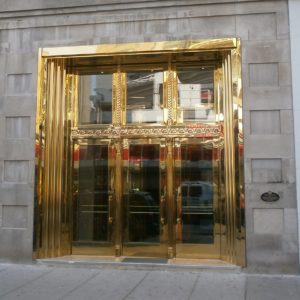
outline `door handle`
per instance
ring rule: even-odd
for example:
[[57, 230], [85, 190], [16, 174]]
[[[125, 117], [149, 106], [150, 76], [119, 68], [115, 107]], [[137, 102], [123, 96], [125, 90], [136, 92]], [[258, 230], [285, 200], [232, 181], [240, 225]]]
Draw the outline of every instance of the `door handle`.
[[161, 217], [160, 219], [161, 225], [165, 225], [166, 221], [165, 223], [165, 197], [163, 194], [160, 199], [160, 210], [161, 214], [160, 212]]
[[182, 207], [182, 198], [180, 194], [177, 194], [176, 201], [176, 223], [179, 224], [181, 223]]
[[108, 223], [111, 224], [113, 223], [113, 196], [111, 195], [109, 195], [108, 200], [108, 214], [109, 212], [108, 219]]

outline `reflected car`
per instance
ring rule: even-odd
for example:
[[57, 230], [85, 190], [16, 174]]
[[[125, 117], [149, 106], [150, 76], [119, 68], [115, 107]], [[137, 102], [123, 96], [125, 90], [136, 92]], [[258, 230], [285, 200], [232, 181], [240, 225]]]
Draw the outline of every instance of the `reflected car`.
[[129, 242], [138, 242], [155, 243], [159, 242], [160, 218], [160, 209], [159, 205], [152, 196], [150, 192], [132, 190], [128, 195], [127, 218], [129, 233]]
[[182, 206], [191, 206], [195, 207], [212, 208], [213, 200], [213, 190], [212, 185], [210, 182], [204, 181], [184, 181], [181, 186], [182, 202]]

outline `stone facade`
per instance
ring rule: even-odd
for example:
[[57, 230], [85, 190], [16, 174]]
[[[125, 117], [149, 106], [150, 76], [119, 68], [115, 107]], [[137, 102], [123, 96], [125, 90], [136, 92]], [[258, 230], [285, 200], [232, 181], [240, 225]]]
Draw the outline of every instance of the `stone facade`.
[[[243, 0], [214, 0], [158, 1], [88, 0], [52, 1], [4, 1], [0, 1], [0, 260], [27, 261], [32, 259], [34, 193], [34, 148], [38, 49], [43, 47], [153, 41], [203, 39], [234, 37], [241, 37], [242, 53], [243, 106], [244, 120], [245, 154], [246, 248], [247, 271], [298, 273], [298, 232], [293, 121], [288, 5], [288, 0], [253, 1]], [[260, 195], [270, 190], [279, 194], [281, 199], [275, 203], [266, 203], [260, 200]]]

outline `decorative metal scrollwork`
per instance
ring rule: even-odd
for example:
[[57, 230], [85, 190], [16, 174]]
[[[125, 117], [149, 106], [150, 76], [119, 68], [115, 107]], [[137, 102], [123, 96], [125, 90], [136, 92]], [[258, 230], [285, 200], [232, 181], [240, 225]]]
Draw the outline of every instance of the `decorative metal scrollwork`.
[[113, 126], [105, 128], [91, 129], [85, 129], [73, 128], [71, 134], [73, 139], [82, 138], [100, 138], [104, 137], [113, 138], [141, 137], [212, 137], [219, 137], [223, 132], [221, 124], [202, 124], [202, 125], [179, 127], [141, 127], [143, 128], [135, 127], [119, 127]]

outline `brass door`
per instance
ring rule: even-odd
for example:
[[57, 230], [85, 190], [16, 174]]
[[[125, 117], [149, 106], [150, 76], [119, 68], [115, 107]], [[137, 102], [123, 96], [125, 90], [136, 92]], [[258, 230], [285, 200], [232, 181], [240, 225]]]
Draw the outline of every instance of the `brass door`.
[[122, 180], [123, 192], [122, 201], [123, 223], [122, 230], [123, 252], [123, 256], [154, 257], [167, 257], [167, 237], [166, 202], [166, 165], [165, 161], [166, 151], [164, 139], [125, 139], [123, 142], [123, 167]]
[[151, 257], [220, 258], [220, 227], [218, 213], [222, 197], [220, 176], [223, 151], [215, 138], [194, 138], [157, 138], [125, 139], [116, 141], [91, 139], [87, 140], [80, 140], [75, 144], [73, 181], [74, 185], [73, 218], [73, 239], [72, 254], [117, 255], [143, 257]]
[[165, 143], [164, 139], [142, 139], [104, 140], [91, 139], [77, 141], [74, 148], [73, 185], [74, 189], [73, 204], [73, 231], [72, 254], [91, 255], [117, 255], [145, 257], [167, 257], [167, 244], [166, 195], [166, 182]]
[[220, 258], [220, 226], [218, 217], [220, 198], [220, 175], [220, 163], [222, 159], [222, 152], [217, 141], [209, 138], [175, 138], [174, 159], [174, 195], [176, 203], [176, 257], [203, 258]]
[[73, 200], [73, 231], [72, 254], [97, 255], [114, 255], [115, 237], [115, 231], [113, 225], [115, 211], [114, 174], [114, 163], [115, 161], [113, 147], [112, 143], [108, 140], [91, 140], [80, 140], [76, 142], [74, 146], [73, 171], [73, 187], [74, 191]]

